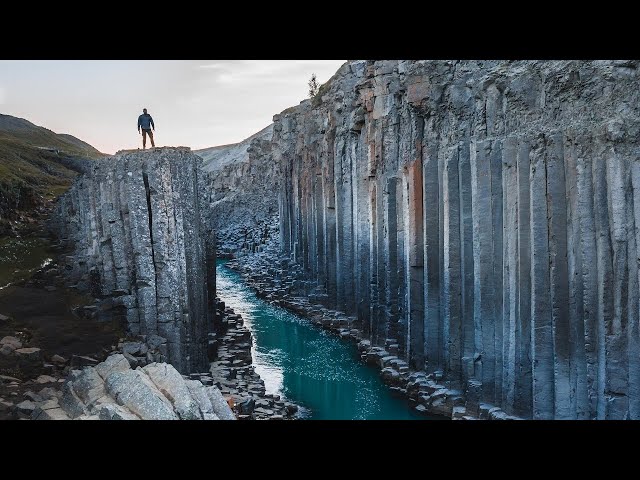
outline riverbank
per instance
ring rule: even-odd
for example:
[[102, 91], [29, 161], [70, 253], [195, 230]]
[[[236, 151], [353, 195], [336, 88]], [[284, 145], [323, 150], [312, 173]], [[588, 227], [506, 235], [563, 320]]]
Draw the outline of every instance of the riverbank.
[[376, 370], [362, 363], [356, 345], [345, 342], [301, 316], [259, 298], [238, 273], [226, 267], [226, 261], [218, 260], [216, 289], [227, 305], [232, 307], [244, 317], [244, 324], [253, 334], [252, 356], [255, 368], [264, 381], [267, 392], [295, 402], [302, 407], [301, 418], [315, 420], [417, 420], [426, 418], [410, 410], [405, 398], [395, 394], [382, 382]]
[[211, 373], [213, 377], [213, 382], [230, 402], [236, 413], [239, 420], [293, 419], [300, 408], [292, 402], [286, 401], [278, 395], [266, 391], [265, 382], [257, 372], [253, 363], [252, 349], [253, 337], [252, 333], [244, 324], [243, 318], [218, 298], [216, 298], [217, 329], [213, 346], [216, 358], [211, 364]]
[[253, 289], [258, 297], [301, 316], [347, 341], [356, 343], [363, 362], [379, 369], [382, 380], [393, 392], [407, 398], [411, 409], [421, 414], [440, 416], [458, 420], [491, 419], [518, 419], [495, 407], [474, 401], [474, 392], [462, 392], [451, 388], [442, 380], [442, 374], [411, 370], [406, 362], [397, 355], [399, 345], [389, 338], [384, 346], [373, 345], [367, 340], [357, 319], [342, 312], [327, 308], [322, 302], [327, 295], [312, 282], [307, 281], [300, 266], [280, 256], [277, 241], [272, 237], [261, 242], [259, 249], [245, 249], [243, 254], [229, 261], [227, 266], [240, 274], [248, 286]]

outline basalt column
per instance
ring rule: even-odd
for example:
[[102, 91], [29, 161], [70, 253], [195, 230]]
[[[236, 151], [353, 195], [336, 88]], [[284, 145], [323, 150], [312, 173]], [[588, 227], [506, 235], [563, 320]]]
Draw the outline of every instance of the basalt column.
[[103, 297], [112, 297], [112, 301], [124, 309], [130, 334], [159, 335], [167, 339], [168, 350], [166, 354], [168, 361], [183, 373], [206, 370], [208, 334], [212, 329], [213, 318], [210, 314], [211, 296], [215, 296], [215, 256], [213, 242], [204, 240], [213, 236], [203, 222], [200, 201], [201, 182], [199, 167], [200, 159], [187, 148], [166, 148], [145, 151], [120, 151], [114, 156], [96, 161], [90, 173], [82, 178], [58, 201], [55, 224], [57, 232], [75, 252], [69, 260], [70, 277], [78, 281], [78, 288], [84, 285], [84, 278], [94, 278], [93, 294]]
[[[280, 195], [284, 254], [301, 263], [298, 232], [313, 232], [305, 258], [319, 262], [309, 270], [309, 277], [327, 290], [329, 306], [357, 317], [367, 338], [408, 362], [412, 369], [430, 372], [470, 414], [481, 417], [497, 406], [506, 414], [535, 419], [640, 419], [640, 274], [637, 261], [640, 241], [640, 63], [629, 61], [424, 61], [351, 61], [342, 66], [314, 98], [275, 116], [272, 149], [286, 181]], [[311, 185], [298, 171], [321, 176]]]

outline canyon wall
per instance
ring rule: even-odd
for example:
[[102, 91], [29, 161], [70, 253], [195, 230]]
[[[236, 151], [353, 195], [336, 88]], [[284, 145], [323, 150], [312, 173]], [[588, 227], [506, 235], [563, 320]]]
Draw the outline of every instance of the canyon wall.
[[120, 313], [129, 333], [133, 335], [158, 335], [166, 339], [166, 359], [182, 373], [208, 371], [207, 351], [208, 333], [212, 331], [215, 295], [215, 256], [212, 232], [203, 219], [201, 209], [202, 181], [200, 169], [201, 159], [184, 147], [168, 147], [142, 151], [121, 151], [114, 156], [95, 161], [91, 172], [78, 179], [68, 193], [59, 199], [52, 228], [72, 252], [63, 264], [68, 276], [80, 291], [88, 290]]
[[277, 167], [273, 161], [271, 150], [271, 140], [274, 126], [270, 125], [264, 129], [239, 143], [194, 151], [203, 159], [206, 209], [209, 221], [218, 238], [220, 253], [240, 253], [244, 251], [253, 251], [272, 228], [277, 226], [279, 180], [277, 176]]
[[327, 306], [355, 315], [373, 344], [394, 341], [413, 369], [428, 371], [447, 386], [462, 391], [469, 412], [484, 404], [499, 406], [507, 413], [535, 419], [640, 418], [640, 358], [638, 245], [640, 241], [640, 83], [638, 61], [351, 61], [342, 66], [316, 97], [274, 117], [273, 157], [278, 166], [281, 247], [326, 291]]

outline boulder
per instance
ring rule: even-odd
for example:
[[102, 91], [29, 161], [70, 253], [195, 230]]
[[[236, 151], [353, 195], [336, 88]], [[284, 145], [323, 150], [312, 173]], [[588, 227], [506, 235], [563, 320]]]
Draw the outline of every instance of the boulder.
[[4, 336], [0, 341], [0, 345], [7, 345], [12, 346], [14, 351], [15, 350], [19, 349], [23, 346], [21, 342], [18, 338], [11, 336]]
[[122, 347], [123, 354], [136, 355], [146, 355], [148, 348], [146, 344], [141, 342], [125, 342]]
[[177, 420], [178, 416], [174, 413], [172, 403], [166, 399], [150, 380], [145, 373], [140, 370], [126, 370], [111, 373], [107, 378], [105, 383], [107, 390], [112, 397], [116, 399], [117, 403], [126, 407], [132, 412], [143, 419], [170, 420]]
[[29, 362], [42, 362], [42, 354], [41, 349], [33, 347], [29, 348], [19, 348], [15, 350], [16, 355], [22, 360]]
[[60, 406], [70, 418], [74, 419], [88, 414], [87, 410], [82, 402], [72, 388], [73, 382], [70, 380], [63, 385], [62, 396], [59, 401]]
[[12, 345], [7, 344], [3, 344], [5, 345], [0, 346], [0, 354], [7, 356], [11, 355], [14, 353], [15, 349]]
[[102, 378], [104, 380], [112, 373], [118, 371], [125, 371], [130, 369], [130, 365], [126, 358], [121, 354], [113, 354], [104, 361], [96, 366], [96, 371]]
[[36, 407], [31, 416], [32, 420], [70, 420], [70, 418], [63, 409], [58, 407], [44, 410], [40, 407]]
[[124, 352], [123, 355], [124, 357], [127, 361], [131, 369], [136, 369], [139, 365], [139, 359], [135, 357], [131, 354], [127, 352]]
[[40, 384], [50, 383], [57, 382], [57, 379], [51, 376], [47, 375], [40, 375], [35, 381]]
[[43, 402], [44, 398], [32, 391], [27, 391], [24, 395], [25, 398], [32, 401], [37, 403], [39, 402]]
[[95, 402], [106, 394], [105, 386], [101, 377], [93, 367], [85, 367], [77, 378], [73, 382], [72, 388], [80, 400], [91, 409], [91, 408]]
[[199, 406], [202, 417], [206, 420], [217, 420], [219, 419], [214, 410], [212, 404], [205, 387], [199, 380], [185, 380], [188, 389], [193, 398]]
[[219, 389], [215, 386], [208, 386], [210, 387], [205, 387], [208, 395], [213, 407], [213, 410], [220, 420], [236, 420], [236, 417], [223, 396]]
[[171, 401], [180, 418], [184, 420], [190, 420], [201, 419], [200, 409], [197, 403], [191, 395], [183, 377], [172, 365], [164, 363], [164, 364], [153, 363], [146, 366], [142, 369], [161, 392], [166, 397]]
[[51, 362], [59, 366], [62, 366], [66, 364], [67, 362], [67, 360], [63, 357], [59, 355], [55, 354], [51, 357]]
[[15, 406], [16, 410], [22, 413], [29, 415], [31, 415], [35, 408], [36, 408], [36, 404], [32, 401], [30, 400], [26, 400], [24, 401], [19, 403]]
[[153, 350], [158, 348], [161, 345], [167, 342], [167, 339], [161, 336], [154, 334], [152, 334], [147, 337], [146, 342], [149, 348]]

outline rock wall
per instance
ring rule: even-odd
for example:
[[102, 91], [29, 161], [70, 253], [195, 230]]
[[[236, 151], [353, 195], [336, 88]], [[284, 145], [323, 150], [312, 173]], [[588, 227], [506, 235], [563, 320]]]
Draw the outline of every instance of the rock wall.
[[273, 154], [281, 181], [279, 200], [281, 246], [326, 292], [326, 305], [356, 316], [373, 344], [399, 343], [399, 352], [414, 369], [423, 369], [463, 394], [469, 413], [495, 405], [509, 414], [538, 419], [640, 419], [640, 357], [638, 244], [640, 240], [640, 78], [637, 61], [354, 61], [344, 64], [315, 98], [274, 117]]
[[271, 224], [278, 213], [278, 185], [277, 168], [273, 161], [271, 152], [272, 124], [240, 143], [201, 150], [194, 152], [202, 157], [205, 176], [206, 200], [208, 204], [207, 212], [211, 225], [218, 237], [222, 254], [227, 249], [238, 251], [251, 248], [244, 239], [239, 245], [237, 240], [252, 235], [253, 231], [263, 232]]
[[91, 172], [78, 180], [67, 194], [58, 201], [52, 229], [74, 253], [66, 257], [65, 268], [71, 281], [81, 290], [88, 290], [95, 296], [105, 299], [114, 312], [119, 312], [131, 335], [159, 335], [167, 339], [166, 359], [182, 373], [200, 372], [208, 369], [207, 354], [208, 334], [213, 331], [215, 288], [215, 253], [210, 229], [202, 218], [201, 205], [202, 179], [199, 169], [201, 160], [186, 147], [172, 148], [168, 147], [142, 151], [121, 151], [114, 156], [96, 161]]

